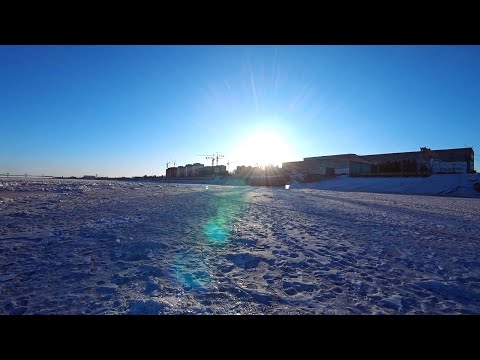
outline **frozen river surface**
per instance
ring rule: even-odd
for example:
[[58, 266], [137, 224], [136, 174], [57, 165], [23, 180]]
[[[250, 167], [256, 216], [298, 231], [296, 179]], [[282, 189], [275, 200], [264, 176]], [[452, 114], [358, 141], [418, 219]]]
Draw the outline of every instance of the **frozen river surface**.
[[252, 187], [189, 185], [73, 180], [4, 180], [0, 181], [0, 314], [476, 314], [480, 313], [480, 199], [348, 192], [311, 189], [283, 189]]

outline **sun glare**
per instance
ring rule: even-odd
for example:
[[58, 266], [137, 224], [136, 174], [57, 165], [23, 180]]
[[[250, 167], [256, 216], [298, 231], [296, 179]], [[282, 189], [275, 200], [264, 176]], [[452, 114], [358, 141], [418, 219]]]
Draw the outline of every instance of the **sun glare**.
[[257, 130], [247, 137], [236, 150], [234, 155], [237, 160], [238, 165], [248, 165], [257, 166], [274, 165], [281, 166], [282, 162], [291, 160], [293, 154], [290, 146], [277, 132], [269, 130]]

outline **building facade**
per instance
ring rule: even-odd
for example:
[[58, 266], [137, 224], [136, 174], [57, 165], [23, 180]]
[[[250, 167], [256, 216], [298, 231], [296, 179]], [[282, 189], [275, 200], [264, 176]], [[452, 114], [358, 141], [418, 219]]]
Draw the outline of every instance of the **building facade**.
[[192, 164], [188, 164], [185, 166], [171, 167], [167, 169], [166, 173], [166, 177], [188, 177], [201, 176], [202, 169], [204, 168], [204, 164], [196, 163]]
[[168, 178], [177, 177], [177, 167], [171, 167], [166, 170], [166, 177]]
[[411, 152], [378, 154], [368, 155], [344, 154], [327, 156], [307, 157], [303, 161], [287, 162], [283, 163], [282, 168], [288, 173], [293, 174], [330, 175], [328, 174], [359, 176], [411, 176], [454, 173], [470, 173], [474, 171], [474, 152], [472, 148], [465, 148], [438, 150], [432, 150], [426, 147], [422, 147], [419, 151]]
[[185, 167], [183, 166], [178, 166], [177, 169], [177, 177], [185, 177]]

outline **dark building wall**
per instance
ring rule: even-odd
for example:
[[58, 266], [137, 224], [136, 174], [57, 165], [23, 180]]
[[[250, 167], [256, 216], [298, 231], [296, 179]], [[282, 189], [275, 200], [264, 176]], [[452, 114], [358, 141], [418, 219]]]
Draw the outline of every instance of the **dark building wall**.
[[177, 169], [177, 177], [184, 177], [185, 175], [185, 167], [183, 166], [179, 166]]
[[314, 173], [323, 173], [327, 167], [335, 169], [335, 174], [346, 173], [345, 166], [349, 169], [350, 174], [356, 175], [372, 173], [377, 175], [386, 174], [390, 176], [401, 175], [427, 175], [431, 173], [431, 159], [446, 162], [466, 162], [467, 166], [467, 172], [471, 173], [474, 169], [474, 153], [472, 148], [463, 148], [439, 150], [433, 150], [423, 147], [421, 151], [378, 154], [358, 156], [354, 154], [346, 154], [303, 158], [305, 161], [287, 162], [282, 164], [282, 169], [290, 173], [299, 172]]
[[375, 163], [401, 161], [428, 161], [430, 157], [442, 161], [453, 162], [459, 162], [466, 161], [470, 163], [466, 165], [469, 170], [473, 170], [473, 159], [474, 153], [472, 148], [456, 148], [454, 149], [434, 150], [430, 150], [427, 152], [421, 151], [411, 152], [391, 153], [368, 155], [360, 156], [364, 159]]
[[470, 160], [472, 155], [473, 155], [473, 149], [469, 148], [459, 148], [457, 149], [434, 150], [432, 151], [437, 154], [438, 154], [438, 159], [442, 161], [457, 162], [464, 161], [468, 161]]
[[172, 177], [176, 177], [177, 175], [177, 168], [175, 167], [170, 167], [172, 168], [168, 168], [166, 172], [166, 176], [167, 178]]
[[199, 170], [199, 176], [212, 176], [214, 173], [214, 168], [211, 166], [207, 166], [200, 169]]
[[285, 172], [290, 173], [298, 172], [303, 170], [305, 168], [305, 164], [304, 161], [296, 161], [294, 162], [286, 162], [282, 163], [282, 168]]
[[434, 150], [432, 151], [438, 156], [438, 160], [450, 162], [467, 162], [467, 172], [471, 173], [474, 169], [474, 152], [472, 148], [455, 148], [457, 149]]
[[419, 151], [413, 152], [391, 153], [368, 155], [366, 155], [360, 157], [372, 163], [372, 174], [378, 176], [391, 176], [420, 175], [428, 175], [431, 173], [430, 164], [430, 160], [434, 155], [433, 151], [425, 147]]
[[350, 175], [367, 175], [372, 173], [372, 167], [370, 164], [362, 163], [351, 161], [350, 164]]
[[362, 158], [373, 163], [395, 162], [396, 161], [417, 161], [425, 158], [424, 154], [420, 151], [415, 152], [393, 153], [378, 154], [370, 155], [365, 155], [359, 156]]
[[297, 171], [304, 170], [306, 166], [304, 161], [297, 161], [293, 162], [286, 162], [282, 163], [282, 169], [288, 172], [293, 172]]
[[303, 172], [316, 175], [324, 175], [327, 173], [327, 169], [337, 175], [350, 174], [352, 170], [357, 174], [371, 172], [371, 163], [368, 161], [354, 154], [342, 154], [338, 155], [311, 157], [304, 158], [304, 162], [297, 162], [283, 163], [282, 168], [283, 169], [291, 173], [296, 172]]
[[310, 158], [305, 161], [308, 173], [311, 174], [324, 175], [326, 172], [326, 168], [333, 168], [336, 175], [348, 175], [350, 170], [350, 161], [345, 157], [335, 157], [331, 157], [319, 158]]

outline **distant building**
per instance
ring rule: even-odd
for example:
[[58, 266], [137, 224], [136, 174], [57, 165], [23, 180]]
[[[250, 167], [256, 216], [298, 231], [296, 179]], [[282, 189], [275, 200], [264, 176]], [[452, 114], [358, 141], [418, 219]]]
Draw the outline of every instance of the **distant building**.
[[240, 165], [236, 167], [235, 175], [236, 174], [237, 175], [243, 175], [246, 171], [245, 172], [245, 167], [244, 165]]
[[288, 162], [282, 163], [282, 169], [291, 174], [299, 173], [319, 175], [327, 175], [376, 176], [428, 175], [432, 174], [449, 173], [469, 173], [473, 172], [474, 166], [474, 152], [472, 148], [465, 148], [438, 150], [432, 150], [426, 147], [421, 147], [420, 151], [410, 152], [367, 155], [346, 154], [312, 157], [307, 157], [302, 161]]
[[237, 165], [236, 174], [237, 175], [245, 176], [253, 174], [255, 172], [254, 170], [255, 168], [251, 166], [247, 166], [242, 165], [238, 166]]
[[196, 163], [194, 164], [188, 164], [185, 166], [172, 167], [168, 168], [166, 173], [166, 177], [170, 178], [175, 177], [190, 177], [199, 176], [201, 172], [201, 171], [204, 167], [204, 164]]
[[96, 176], [94, 175], [85, 175], [81, 178], [84, 179], [96, 179]]
[[419, 151], [414, 152], [392, 153], [367, 155], [361, 157], [371, 162], [376, 168], [389, 168], [394, 171], [399, 169], [404, 170], [404, 168], [410, 166], [411, 172], [431, 174], [444, 173], [469, 173], [473, 172], [474, 166], [474, 153], [473, 148], [461, 148], [438, 150], [432, 150], [426, 147], [422, 147]]
[[166, 177], [168, 178], [177, 177], [177, 167], [171, 167], [167, 169], [166, 173]]
[[200, 169], [198, 175], [203, 177], [208, 176], [213, 176], [214, 174], [214, 167], [210, 166], [205, 166]]
[[195, 162], [192, 166], [192, 176], [199, 176], [200, 171], [204, 166], [204, 164], [196, 163]]
[[252, 167], [253, 166], [248, 166], [240, 165], [242, 166], [237, 166], [236, 170], [235, 175], [244, 177], [248, 177], [265, 176], [266, 170], [268, 167], [264, 169], [260, 167], [256, 166]]
[[185, 170], [186, 170], [184, 166], [178, 166], [177, 169], [177, 177], [185, 177]]
[[343, 154], [339, 155], [336, 155], [304, 158], [304, 162], [309, 174], [322, 175], [350, 175], [367, 174], [371, 172], [371, 162], [363, 159], [355, 154]]
[[[473, 148], [464, 148], [441, 150], [432, 150], [437, 156], [438, 154], [437, 160], [441, 161], [444, 163], [464, 163], [466, 166], [466, 172], [471, 174], [474, 170], [474, 152]], [[452, 168], [456, 168], [453, 165]]]
[[226, 167], [225, 165], [219, 165], [214, 167], [214, 172], [216, 175], [221, 174], [225, 174], [227, 172]]
[[315, 175], [354, 175], [367, 174], [371, 173], [371, 162], [360, 157], [355, 154], [341, 154], [339, 155], [321, 156], [304, 158], [304, 161], [286, 162], [282, 164], [282, 169], [291, 174], [297, 173], [301, 173]]
[[[297, 173], [306, 172], [307, 170], [307, 164], [302, 160], [303, 161], [286, 162], [282, 163], [282, 169], [287, 172], [290, 173]], [[243, 172], [245, 167], [243, 166], [241, 170], [239, 171]], [[239, 170], [237, 166], [237, 168], [237, 173]]]

